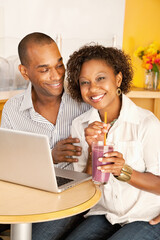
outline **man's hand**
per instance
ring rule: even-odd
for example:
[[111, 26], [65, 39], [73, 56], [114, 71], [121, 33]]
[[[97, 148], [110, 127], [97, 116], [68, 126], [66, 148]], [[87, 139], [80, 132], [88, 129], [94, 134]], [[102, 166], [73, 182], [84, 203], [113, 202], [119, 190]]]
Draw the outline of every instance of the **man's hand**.
[[78, 138], [73, 138], [69, 137], [66, 139], [62, 140], [58, 142], [52, 151], [52, 155], [53, 161], [56, 165], [56, 163], [67, 162], [76, 162], [79, 160], [74, 156], [80, 156], [82, 151], [82, 148], [78, 146], [74, 146], [73, 144], [75, 143], [79, 143], [80, 142]]
[[160, 223], [160, 213], [159, 215], [150, 221], [149, 222], [151, 225], [155, 225], [159, 223]]

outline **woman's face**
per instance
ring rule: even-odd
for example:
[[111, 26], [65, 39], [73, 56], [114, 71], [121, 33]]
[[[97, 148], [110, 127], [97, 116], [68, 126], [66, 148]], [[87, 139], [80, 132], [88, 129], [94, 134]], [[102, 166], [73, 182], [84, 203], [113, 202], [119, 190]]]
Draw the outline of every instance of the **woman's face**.
[[121, 71], [119, 74], [115, 75], [113, 69], [109, 66], [108, 66], [104, 60], [100, 60], [94, 59], [88, 61], [83, 64], [81, 70], [79, 80], [80, 88], [83, 101], [89, 104], [95, 108], [100, 111], [107, 111], [111, 108], [115, 106], [113, 105], [119, 102], [119, 98], [116, 93], [117, 88], [121, 86], [122, 76]]

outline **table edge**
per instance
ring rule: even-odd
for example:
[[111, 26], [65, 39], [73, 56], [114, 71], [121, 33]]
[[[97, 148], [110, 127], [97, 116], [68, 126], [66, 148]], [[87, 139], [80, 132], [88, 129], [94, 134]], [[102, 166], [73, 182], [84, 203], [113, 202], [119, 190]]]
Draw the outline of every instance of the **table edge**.
[[45, 222], [46, 221], [55, 220], [71, 216], [81, 213], [89, 209], [95, 205], [99, 201], [101, 196], [101, 192], [99, 187], [95, 185], [95, 192], [93, 196], [88, 200], [83, 203], [71, 208], [54, 212], [45, 213], [39, 214], [19, 215], [9, 215], [3, 216], [5, 215], [0, 215], [0, 223], [6, 224], [11, 223], [9, 224], [24, 223]]

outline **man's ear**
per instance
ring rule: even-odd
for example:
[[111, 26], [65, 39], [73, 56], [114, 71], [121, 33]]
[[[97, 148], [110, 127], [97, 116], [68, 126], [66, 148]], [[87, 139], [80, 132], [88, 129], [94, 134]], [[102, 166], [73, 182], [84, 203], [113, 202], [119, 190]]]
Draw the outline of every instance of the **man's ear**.
[[24, 65], [20, 64], [18, 67], [19, 70], [21, 74], [25, 80], [29, 80], [29, 79], [26, 67]]
[[121, 72], [119, 72], [116, 76], [116, 81], [117, 87], [120, 87], [122, 82], [123, 77]]

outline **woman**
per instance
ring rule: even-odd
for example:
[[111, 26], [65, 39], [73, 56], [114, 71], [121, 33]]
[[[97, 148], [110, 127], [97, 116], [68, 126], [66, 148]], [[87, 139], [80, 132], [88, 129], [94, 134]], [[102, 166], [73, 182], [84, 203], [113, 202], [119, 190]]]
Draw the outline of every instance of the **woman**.
[[[83, 148], [83, 152], [78, 162], [74, 164], [75, 170], [91, 172], [91, 143], [99, 140], [104, 134], [108, 126], [109, 130], [107, 136], [107, 140], [115, 143], [117, 149], [99, 160], [107, 164], [97, 168], [101, 171], [111, 173], [108, 184], [101, 185], [102, 197], [99, 203], [89, 211], [85, 220], [69, 236], [66, 240], [75, 239], [83, 239], [137, 240], [145, 239], [149, 240], [153, 240], [159, 239], [160, 233], [160, 223], [156, 225], [150, 225], [149, 221], [158, 215], [160, 210], [160, 197], [156, 194], [160, 194], [160, 168], [159, 164], [160, 156], [160, 121], [149, 111], [141, 108], [137, 106], [125, 95], [130, 89], [133, 74], [130, 57], [122, 51], [115, 48], [108, 48], [98, 45], [93, 46], [85, 46], [71, 55], [67, 65], [68, 77], [68, 89], [73, 99], [75, 99], [80, 102], [83, 101], [91, 105], [91, 109], [74, 120], [72, 127], [72, 137], [78, 137]], [[107, 127], [104, 123], [104, 113], [107, 112], [107, 118], [108, 122]]]

